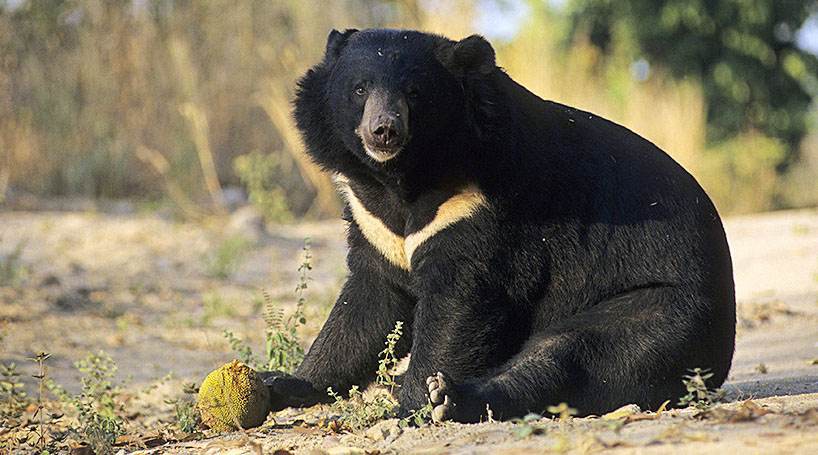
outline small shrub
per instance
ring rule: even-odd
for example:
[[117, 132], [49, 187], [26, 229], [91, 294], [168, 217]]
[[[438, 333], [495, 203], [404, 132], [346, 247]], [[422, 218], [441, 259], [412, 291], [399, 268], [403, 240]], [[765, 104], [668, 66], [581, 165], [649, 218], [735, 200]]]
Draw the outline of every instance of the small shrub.
[[20, 240], [11, 252], [5, 255], [0, 255], [0, 286], [18, 286], [27, 278], [29, 271], [21, 262], [21, 258], [27, 242]]
[[183, 387], [183, 395], [180, 399], [167, 400], [166, 403], [173, 406], [175, 419], [175, 425], [179, 431], [188, 434], [193, 434], [197, 432], [201, 419], [199, 412], [196, 410], [195, 395], [198, 394], [198, 388], [195, 383], [186, 383]]
[[[326, 391], [335, 401], [332, 406], [334, 411], [340, 415], [338, 421], [341, 428], [353, 431], [358, 431], [369, 427], [381, 420], [394, 417], [399, 405], [394, 396], [394, 390], [399, 386], [395, 379], [394, 370], [400, 360], [397, 356], [395, 351], [397, 343], [402, 335], [403, 321], [397, 321], [395, 327], [387, 336], [384, 349], [379, 355], [379, 361], [376, 376], [376, 384], [381, 388], [368, 397], [364, 397], [358, 386], [354, 386], [350, 389], [346, 400], [331, 388]], [[432, 403], [428, 403], [419, 410], [413, 410], [411, 414], [400, 421], [399, 425], [404, 427], [410, 424], [421, 425], [429, 421], [432, 410]]]
[[230, 331], [225, 329], [224, 335], [233, 350], [241, 361], [259, 371], [281, 371], [292, 373], [304, 359], [304, 352], [298, 333], [299, 328], [306, 323], [304, 308], [306, 301], [305, 293], [308, 288], [309, 273], [312, 269], [311, 263], [312, 259], [310, 241], [306, 238], [303, 249], [303, 259], [298, 269], [299, 273], [299, 281], [295, 290], [297, 302], [294, 312], [285, 319], [283, 312], [269, 294], [263, 290], [265, 330], [265, 342], [264, 357], [260, 362], [254, 354], [252, 348]]
[[786, 146], [781, 141], [755, 133], [747, 133], [725, 142], [703, 153], [699, 174], [703, 185], [713, 199], [719, 210], [725, 213], [739, 213], [765, 211], [777, 207], [780, 194], [780, 179], [777, 169], [786, 159]]
[[212, 254], [206, 259], [206, 272], [208, 276], [220, 279], [225, 279], [234, 273], [240, 264], [243, 257], [250, 247], [250, 242], [246, 239], [240, 236], [233, 236], [225, 239], [220, 243]]
[[262, 364], [255, 356], [251, 347], [244, 341], [235, 335], [232, 331], [225, 329], [222, 335], [226, 338], [231, 349], [236, 355], [240, 361], [256, 369], [258, 369]]
[[682, 381], [688, 393], [679, 399], [678, 405], [682, 407], [692, 406], [698, 409], [705, 410], [724, 399], [725, 393], [721, 388], [713, 389], [708, 389], [707, 382], [714, 374], [707, 369], [695, 368], [689, 371], [691, 374], [683, 376]]
[[247, 189], [250, 202], [258, 209], [267, 222], [289, 222], [293, 220], [293, 215], [288, 204], [286, 190], [276, 183], [282, 181], [276, 177], [279, 172], [279, 159], [277, 155], [256, 153], [252, 153], [236, 157], [233, 163], [234, 171]]
[[569, 420], [573, 416], [577, 414], [577, 409], [570, 407], [566, 402], [562, 402], [555, 406], [550, 406], [546, 409], [548, 413], [557, 416], [559, 420], [564, 421]]
[[116, 437], [124, 433], [124, 422], [121, 416], [123, 410], [119, 400], [120, 388], [112, 383], [118, 369], [115, 363], [107, 354], [101, 351], [96, 354], [89, 354], [86, 358], [76, 362], [75, 366], [82, 375], [80, 380], [82, 388], [78, 395], [71, 395], [53, 381], [49, 381], [48, 387], [62, 402], [70, 407], [76, 413], [77, 425], [71, 429], [78, 438], [88, 443], [95, 453], [111, 453]]
[[534, 435], [543, 434], [545, 431], [545, 426], [539, 422], [543, 417], [542, 415], [534, 413], [530, 413], [521, 418], [512, 419], [511, 422], [515, 424], [513, 431], [516, 437], [522, 439]]
[[203, 311], [201, 322], [205, 326], [210, 325], [213, 320], [219, 317], [230, 317], [236, 315], [232, 305], [218, 294], [212, 293], [207, 293], [202, 297]]
[[0, 420], [7, 422], [15, 422], [21, 420], [24, 415], [25, 410], [31, 401], [26, 393], [15, 363], [0, 364]]

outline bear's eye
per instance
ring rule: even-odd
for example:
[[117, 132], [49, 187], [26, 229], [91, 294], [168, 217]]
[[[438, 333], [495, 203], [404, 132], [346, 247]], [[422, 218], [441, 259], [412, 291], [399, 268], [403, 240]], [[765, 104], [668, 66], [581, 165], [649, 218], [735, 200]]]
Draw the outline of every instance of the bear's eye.
[[419, 93], [416, 87], [408, 87], [405, 92], [407, 97], [413, 99], [415, 99], [419, 97]]
[[354, 93], [359, 96], [364, 96], [367, 92], [365, 87], [359, 85], [355, 88]]

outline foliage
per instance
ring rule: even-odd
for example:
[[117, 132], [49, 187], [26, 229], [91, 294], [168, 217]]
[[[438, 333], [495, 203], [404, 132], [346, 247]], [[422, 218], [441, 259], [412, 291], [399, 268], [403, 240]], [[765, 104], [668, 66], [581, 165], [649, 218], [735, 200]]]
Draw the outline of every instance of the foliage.
[[587, 32], [593, 44], [608, 50], [616, 39], [631, 40], [635, 45], [633, 60], [643, 57], [650, 64], [657, 64], [670, 70], [676, 78], [693, 77], [702, 82], [707, 102], [708, 136], [711, 142], [719, 142], [750, 130], [757, 130], [786, 144], [788, 157], [794, 154], [807, 129], [807, 116], [812, 97], [818, 94], [818, 59], [796, 46], [796, 33], [814, 9], [815, 1], [801, 0], [773, 2], [749, 2], [738, 0], [705, 1], [701, 0], [572, 0], [568, 7], [574, 35]]
[[526, 438], [532, 435], [537, 435], [545, 433], [545, 426], [540, 422], [543, 417], [542, 415], [534, 413], [530, 413], [521, 418], [516, 418], [511, 420], [515, 425], [513, 432], [520, 439]]
[[567, 403], [562, 402], [555, 406], [548, 406], [547, 412], [558, 417], [562, 421], [568, 420], [573, 416], [577, 414], [577, 410], [575, 408], [571, 408]]
[[212, 277], [222, 279], [228, 278], [239, 266], [242, 258], [249, 248], [251, 243], [241, 236], [231, 236], [222, 241], [207, 259], [206, 264], [207, 274]]
[[201, 323], [206, 326], [212, 323], [213, 320], [219, 317], [229, 317], [234, 315], [234, 309], [232, 306], [230, 301], [226, 300], [221, 296], [212, 292], [208, 292], [202, 296], [203, 312], [201, 320]]
[[778, 140], [755, 133], [741, 134], [733, 139], [719, 144], [705, 152], [700, 163], [699, 175], [702, 184], [719, 209], [730, 213], [768, 210], [775, 208], [781, 193], [779, 180], [775, 169], [786, 160], [786, 145]]
[[293, 220], [293, 215], [289, 207], [287, 199], [287, 192], [281, 186], [283, 179], [280, 173], [279, 156], [274, 154], [264, 155], [257, 152], [237, 157], [233, 163], [234, 171], [248, 191], [250, 202], [259, 209], [267, 222], [289, 222]]
[[174, 403], [174, 414], [177, 428], [184, 433], [191, 434], [196, 432], [200, 423], [200, 414], [196, 411], [195, 402], [189, 399], [179, 400]]
[[706, 383], [714, 374], [707, 369], [696, 368], [689, 370], [691, 374], [683, 376], [683, 383], [688, 393], [680, 398], [678, 404], [680, 406], [692, 406], [698, 409], [704, 410], [723, 400], [725, 393], [722, 389], [709, 389]]
[[23, 384], [20, 379], [20, 374], [13, 362], [8, 364], [0, 364], [0, 420], [6, 422], [19, 421], [24, 415], [25, 410], [30, 403], [30, 399], [26, 393]]
[[297, 332], [299, 327], [306, 324], [304, 309], [306, 301], [305, 295], [310, 278], [309, 274], [312, 269], [311, 260], [312, 260], [310, 239], [306, 239], [302, 249], [303, 259], [298, 269], [299, 275], [299, 281], [295, 289], [296, 301], [295, 311], [282, 323], [283, 313], [275, 305], [269, 294], [265, 294], [265, 354], [266, 364], [264, 368], [269, 371], [276, 370], [288, 372], [293, 372], [302, 361], [304, 357], [304, 351]]
[[[379, 388], [373, 391], [369, 396], [365, 396], [357, 385], [351, 387], [346, 400], [330, 387], [327, 392], [335, 401], [332, 406], [334, 411], [340, 415], [338, 421], [341, 428], [353, 431], [357, 431], [365, 429], [384, 419], [395, 417], [397, 409], [399, 405], [394, 396], [394, 390], [400, 386], [396, 381], [394, 371], [400, 359], [396, 355], [396, 345], [403, 333], [403, 321], [397, 321], [394, 328], [387, 336], [384, 349], [379, 354], [378, 368], [376, 372], [376, 383]], [[423, 408], [416, 410], [412, 410], [410, 414], [400, 420], [399, 425], [403, 427], [412, 424], [419, 426], [429, 421], [431, 417], [432, 409], [431, 403], [427, 403]]]
[[201, 417], [195, 406], [195, 396], [199, 390], [195, 383], [187, 383], [183, 385], [183, 395], [179, 398], [171, 400], [165, 400], [166, 404], [172, 405], [175, 418], [175, 425], [179, 431], [188, 434], [193, 434], [197, 432], [201, 421]]
[[[474, 19], [483, 2], [444, 2], [443, 6], [417, 0], [343, 0], [315, 7], [305, 2], [35, 1], [0, 2], [0, 194], [8, 194], [8, 205], [27, 192], [45, 198], [54, 195], [171, 199], [182, 215], [199, 220], [212, 211], [221, 212], [221, 185], [245, 185], [251, 200], [269, 221], [287, 221], [305, 216], [334, 216], [339, 211], [333, 184], [306, 157], [289, 111], [296, 80], [310, 63], [321, 59], [327, 30], [340, 25], [421, 29], [450, 35], [454, 39], [475, 32]], [[815, 1], [744, 2], [740, 0], [569, 0], [560, 2], [528, 1], [528, 20], [505, 42], [495, 41], [499, 62], [510, 75], [541, 96], [585, 108], [630, 127], [674, 155], [685, 167], [713, 175], [711, 187], [731, 177], [716, 174], [724, 169], [704, 154], [706, 147], [718, 148], [744, 134], [756, 133], [784, 145], [784, 157], [777, 163], [776, 194], [761, 196], [762, 204], [737, 211], [803, 206], [817, 203], [811, 185], [818, 170], [794, 163], [796, 147], [807, 128], [807, 106], [816, 92], [816, 59], [796, 47], [793, 37]], [[725, 187], [726, 208], [744, 204]], [[458, 14], [440, 14], [440, 7]]]
[[12, 251], [5, 255], [0, 255], [0, 286], [18, 286], [28, 275], [28, 270], [20, 261], [24, 249], [26, 245], [26, 241], [19, 241]]
[[400, 387], [395, 381], [393, 372], [397, 365], [400, 359], [396, 355], [396, 346], [403, 334], [403, 321], [397, 321], [392, 331], [387, 335], [385, 348], [379, 354], [379, 358], [378, 369], [376, 375], [376, 383], [389, 389], [391, 394], [396, 387]]
[[352, 431], [359, 431], [370, 427], [381, 420], [393, 417], [398, 403], [391, 395], [382, 390], [378, 391], [369, 397], [364, 397], [358, 386], [354, 384], [348, 392], [348, 397], [345, 399], [330, 387], [326, 391], [335, 401], [332, 406], [333, 411], [339, 414], [338, 422], [341, 428]]
[[306, 324], [304, 309], [306, 302], [306, 292], [310, 278], [309, 273], [312, 269], [311, 260], [312, 260], [310, 239], [306, 239], [302, 249], [303, 259], [298, 269], [299, 273], [299, 281], [295, 289], [296, 303], [293, 313], [285, 319], [283, 311], [266, 291], [262, 291], [264, 304], [265, 336], [264, 358], [260, 360], [256, 358], [251, 347], [245, 342], [228, 330], [224, 330], [224, 336], [241, 361], [257, 370], [264, 371], [282, 371], [290, 373], [294, 371], [303, 360], [305, 353], [298, 334], [299, 327]]
[[80, 393], [76, 395], [70, 394], [52, 380], [48, 384], [49, 388], [61, 401], [72, 409], [76, 415], [78, 426], [71, 429], [80, 439], [88, 443], [95, 453], [110, 453], [117, 436], [124, 434], [125, 424], [122, 415], [124, 411], [119, 397], [121, 389], [113, 383], [118, 367], [110, 356], [101, 351], [96, 354], [90, 354], [85, 358], [76, 362], [75, 366], [82, 375], [80, 379], [81, 387]]
[[[304, 159], [288, 116], [295, 78], [322, 54], [326, 33], [333, 25], [363, 20], [375, 25], [384, 23], [376, 15], [392, 8], [371, 8], [383, 0], [346, 0], [317, 7], [294, 1], [237, 3], [229, 1], [185, 2], [158, 0], [143, 2], [84, 0], [57, 2], [26, 0], [0, 3], [0, 87], [0, 150], [14, 152], [0, 155], [0, 186], [42, 195], [77, 195], [111, 197], [169, 197], [199, 205], [213, 196], [213, 169], [223, 183], [239, 183], [230, 166], [235, 157], [253, 150], [277, 154], [284, 171], [277, 175], [288, 190], [290, 207], [301, 216], [313, 205], [317, 191], [332, 192], [328, 178], [322, 185]], [[323, 215], [334, 207], [320, 206]]]

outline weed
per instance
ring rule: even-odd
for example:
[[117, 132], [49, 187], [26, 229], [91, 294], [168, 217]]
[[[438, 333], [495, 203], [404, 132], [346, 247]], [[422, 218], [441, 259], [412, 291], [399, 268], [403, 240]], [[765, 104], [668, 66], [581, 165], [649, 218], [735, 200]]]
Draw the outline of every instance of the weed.
[[188, 434], [192, 434], [196, 432], [200, 423], [200, 415], [197, 411], [195, 405], [195, 396], [198, 392], [198, 388], [195, 383], [186, 383], [183, 387], [183, 394], [182, 398], [171, 400], [166, 400], [167, 404], [173, 405], [174, 410], [176, 427], [182, 432]]
[[75, 366], [82, 375], [80, 380], [82, 389], [79, 395], [71, 395], [53, 381], [47, 383], [52, 393], [75, 411], [78, 427], [72, 428], [72, 432], [80, 439], [87, 442], [95, 453], [110, 453], [117, 436], [124, 434], [124, 422], [120, 416], [123, 410], [119, 402], [120, 389], [112, 382], [117, 370], [115, 362], [106, 354], [101, 351], [97, 354], [89, 354], [86, 358], [76, 362]]
[[[0, 381], [0, 398], [3, 402], [0, 406], [0, 421], [5, 428], [6, 432], [0, 432], [0, 453], [18, 453], [17, 451], [11, 452], [10, 449], [16, 449], [21, 453], [24, 448], [33, 453], [45, 454], [58, 453], [65, 450], [64, 441], [66, 434], [55, 430], [50, 426], [63, 417], [61, 413], [47, 413], [44, 400], [44, 391], [47, 378], [45, 361], [49, 358], [50, 354], [42, 352], [29, 359], [38, 364], [38, 373], [31, 376], [38, 381], [36, 400], [29, 397], [23, 390], [23, 385], [19, 380], [20, 376], [14, 364], [6, 365], [0, 365], [0, 373], [3, 377]], [[30, 417], [25, 416], [26, 412], [33, 408], [33, 412]]]
[[23, 384], [20, 380], [20, 374], [17, 370], [15, 363], [8, 364], [0, 364], [0, 420], [9, 423], [17, 422], [22, 419], [26, 408], [30, 403], [30, 399], [27, 395], [24, 390]]
[[395, 352], [397, 343], [403, 334], [403, 321], [397, 321], [393, 330], [387, 335], [385, 348], [379, 354], [379, 361], [376, 380], [377, 384], [388, 388], [390, 393], [393, 393], [395, 388], [399, 387], [395, 380], [393, 372], [399, 361]]
[[281, 179], [274, 178], [280, 173], [278, 155], [255, 153], [251, 153], [235, 158], [233, 162], [234, 171], [242, 183], [246, 186], [250, 201], [260, 212], [267, 222], [290, 222], [294, 218], [289, 206], [285, 189], [277, 184]]
[[308, 288], [309, 273], [312, 269], [311, 262], [312, 258], [310, 240], [306, 238], [303, 249], [303, 259], [298, 269], [299, 273], [299, 281], [295, 289], [296, 303], [294, 312], [285, 320], [283, 311], [266, 291], [262, 291], [263, 297], [265, 327], [265, 344], [264, 357], [260, 362], [255, 356], [252, 349], [242, 340], [237, 337], [229, 330], [225, 330], [224, 335], [233, 350], [241, 360], [255, 369], [265, 371], [282, 371], [292, 373], [304, 359], [304, 352], [298, 333], [299, 328], [306, 323], [304, 308], [306, 301], [305, 293]]
[[[340, 427], [353, 431], [357, 431], [370, 427], [380, 420], [394, 417], [399, 404], [393, 394], [398, 385], [395, 379], [394, 370], [399, 360], [395, 351], [397, 343], [402, 335], [403, 321], [397, 321], [395, 327], [387, 336], [384, 349], [379, 355], [379, 361], [376, 373], [376, 384], [381, 388], [368, 397], [364, 397], [358, 386], [354, 386], [350, 389], [346, 400], [331, 388], [326, 391], [335, 401], [332, 406], [334, 411], [340, 415], [338, 420]], [[430, 419], [432, 410], [431, 402], [418, 410], [413, 410], [410, 415], [400, 420], [399, 425], [403, 427], [413, 424], [420, 426]]]
[[577, 409], [569, 407], [567, 403], [562, 402], [555, 406], [550, 406], [547, 408], [547, 412], [558, 417], [560, 421], [564, 421], [568, 420], [573, 416], [577, 414]]
[[[45, 417], [45, 411], [43, 403], [44, 392], [46, 377], [46, 369], [45, 362], [51, 355], [45, 352], [40, 352], [34, 357], [29, 359], [37, 363], [38, 367], [38, 373], [32, 377], [38, 380], [38, 387], [36, 405], [36, 409], [31, 419], [37, 419], [37, 428], [35, 432], [36, 440], [35, 444], [42, 453], [46, 448]], [[54, 421], [62, 416], [52, 415]]]
[[235, 315], [235, 312], [233, 306], [223, 298], [217, 294], [211, 292], [205, 294], [202, 299], [203, 307], [203, 312], [201, 322], [205, 326], [210, 325], [213, 320], [219, 317], [231, 317]]
[[682, 407], [691, 406], [701, 410], [705, 410], [724, 399], [725, 393], [722, 389], [718, 388], [712, 390], [708, 388], [707, 381], [714, 375], [709, 369], [693, 368], [695, 369], [689, 370], [691, 374], [683, 376], [682, 381], [688, 393], [679, 399], [678, 405]]
[[20, 240], [11, 252], [6, 255], [0, 255], [0, 286], [10, 286], [12, 287], [20, 285], [28, 276], [28, 270], [21, 262], [22, 253], [28, 241]]
[[521, 418], [512, 419], [511, 422], [515, 424], [513, 432], [518, 438], [522, 439], [533, 435], [542, 434], [545, 432], [545, 428], [542, 423], [538, 423], [543, 417], [542, 415], [534, 413], [530, 413]]
[[261, 364], [253, 353], [252, 348], [239, 338], [230, 330], [224, 330], [223, 335], [227, 340], [231, 348], [241, 362], [254, 368], [257, 369]]
[[220, 279], [225, 279], [232, 275], [241, 263], [241, 260], [250, 247], [250, 242], [246, 239], [240, 236], [233, 236], [225, 239], [219, 244], [215, 250], [206, 260], [206, 272], [208, 276]]

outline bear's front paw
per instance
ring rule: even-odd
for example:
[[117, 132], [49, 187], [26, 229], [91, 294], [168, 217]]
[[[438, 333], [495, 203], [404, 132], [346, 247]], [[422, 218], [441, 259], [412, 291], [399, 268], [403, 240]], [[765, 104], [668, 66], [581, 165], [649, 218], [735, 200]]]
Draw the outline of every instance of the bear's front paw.
[[432, 419], [436, 424], [453, 418], [454, 410], [456, 404], [452, 396], [452, 390], [443, 373], [439, 372], [434, 375], [428, 377], [426, 381], [430, 401], [433, 407], [432, 414]]
[[312, 384], [305, 380], [280, 371], [269, 371], [258, 373], [262, 380], [263, 384], [267, 386], [270, 392], [271, 404], [272, 411], [277, 411], [287, 407], [302, 407], [314, 405], [320, 401], [323, 396], [321, 393], [313, 388]]

